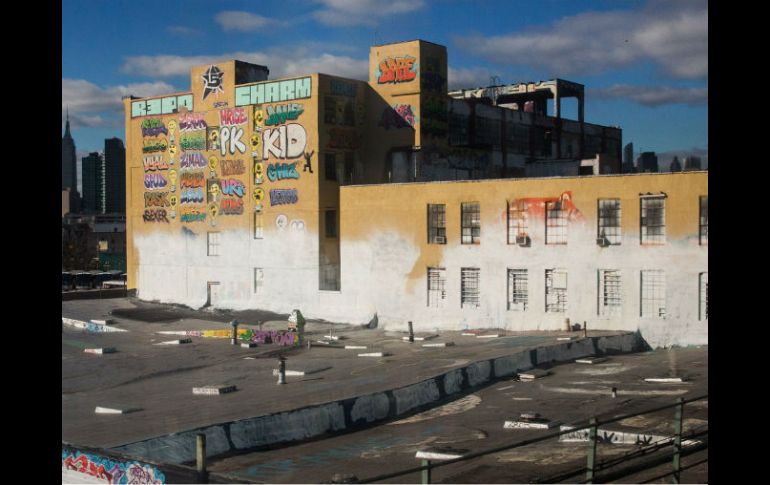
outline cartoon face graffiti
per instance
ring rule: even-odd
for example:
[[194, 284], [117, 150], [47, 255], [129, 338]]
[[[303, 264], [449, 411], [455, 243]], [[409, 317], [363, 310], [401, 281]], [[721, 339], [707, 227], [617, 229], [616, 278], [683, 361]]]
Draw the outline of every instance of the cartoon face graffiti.
[[212, 156], [210, 157], [209, 158], [208, 164], [210, 171], [211, 178], [216, 176], [216, 171], [219, 165], [219, 161], [217, 157], [213, 156]]
[[172, 208], [176, 208], [178, 201], [178, 199], [176, 195], [171, 195], [169, 198], [170, 204]]
[[170, 190], [174, 191], [175, 190], [175, 186], [177, 179], [177, 171], [172, 169], [168, 171], [168, 178], [171, 186]]
[[282, 214], [281, 214], [277, 216], [275, 223], [279, 230], [283, 230], [286, 226], [288, 223], [288, 219], [286, 215]]
[[265, 124], [265, 116], [264, 112], [260, 109], [255, 109], [254, 116], [254, 120], [255, 126], [256, 128], [260, 128], [264, 126]]
[[175, 145], [170, 145], [168, 151], [169, 149], [169, 153], [172, 158], [174, 157], [177, 151], [177, 149]]
[[219, 131], [218, 127], [208, 127], [208, 145], [209, 143], [208, 150], [217, 150], [220, 148], [219, 141]]
[[253, 199], [256, 205], [260, 205], [262, 201], [264, 198], [264, 190], [258, 187], [254, 189], [252, 194], [253, 198]]
[[219, 209], [216, 203], [213, 203], [209, 205], [209, 213], [212, 226], [216, 224], [215, 219], [218, 215]]
[[262, 138], [259, 133], [254, 133], [250, 138], [250, 142], [252, 149], [252, 153], [254, 154], [258, 154], [260, 150], [262, 139]]
[[209, 193], [210, 193], [213, 200], [216, 200], [220, 190], [219, 184], [215, 183], [212, 183], [209, 188]]

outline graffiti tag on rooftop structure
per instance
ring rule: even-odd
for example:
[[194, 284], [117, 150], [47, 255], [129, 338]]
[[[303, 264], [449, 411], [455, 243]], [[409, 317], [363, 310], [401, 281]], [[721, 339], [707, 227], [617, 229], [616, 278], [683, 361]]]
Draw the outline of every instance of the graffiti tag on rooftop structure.
[[211, 65], [208, 69], [202, 76], [204, 90], [202, 99], [205, 100], [208, 95], [212, 93], [219, 93], [224, 92], [222, 84], [224, 73], [216, 66]]
[[417, 75], [417, 69], [416, 58], [408, 56], [402, 57], [388, 57], [380, 62], [377, 74], [378, 84], [394, 83], [409, 82], [415, 79]]

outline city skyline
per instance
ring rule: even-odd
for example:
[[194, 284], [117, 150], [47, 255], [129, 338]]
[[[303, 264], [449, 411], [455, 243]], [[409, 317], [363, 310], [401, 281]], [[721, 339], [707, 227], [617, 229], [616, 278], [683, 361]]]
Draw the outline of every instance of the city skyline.
[[[547, 2], [547, 7], [526, 5], [516, 6], [516, 17], [498, 15], [512, 7], [502, 2], [486, 2], [477, 6], [469, 2], [398, 2], [373, 14], [366, 11], [367, 2], [334, 2], [319, 0], [277, 6], [266, 12], [244, 2], [222, 2], [214, 9], [193, 8], [198, 4], [169, 3], [153, 7], [163, 10], [153, 17], [132, 17], [128, 12], [137, 10], [137, 2], [79, 5], [76, 9], [63, 5], [63, 32], [62, 129], [65, 109], [69, 108], [73, 134], [78, 144], [78, 158], [101, 147], [104, 139], [124, 136], [121, 95], [147, 96], [188, 89], [189, 66], [231, 57], [268, 66], [271, 79], [315, 72], [334, 73], [356, 79], [367, 79], [369, 45], [418, 38], [447, 45], [449, 53], [449, 89], [490, 85], [493, 77], [503, 84], [559, 77], [586, 84], [586, 116], [599, 123], [623, 128], [623, 143], [633, 142], [638, 151], [657, 151], [664, 171], [674, 156], [701, 155], [705, 169], [708, 165], [708, 5], [701, 1], [666, 3], [657, 1], [607, 2]], [[564, 116], [574, 119], [576, 107], [566, 103]]]

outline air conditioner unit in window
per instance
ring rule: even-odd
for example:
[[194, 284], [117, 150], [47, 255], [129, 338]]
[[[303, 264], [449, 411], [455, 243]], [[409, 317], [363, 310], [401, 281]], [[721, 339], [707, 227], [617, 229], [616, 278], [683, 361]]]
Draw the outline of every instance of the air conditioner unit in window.
[[434, 243], [439, 244], [446, 244], [446, 237], [444, 236], [435, 236], [434, 239]]
[[606, 237], [602, 236], [598, 237], [597, 236], [596, 242], [598, 246], [604, 247], [609, 246], [609, 241]]
[[520, 245], [521, 246], [528, 246], [529, 244], [529, 236], [525, 235], [520, 235], [516, 237], [516, 244]]

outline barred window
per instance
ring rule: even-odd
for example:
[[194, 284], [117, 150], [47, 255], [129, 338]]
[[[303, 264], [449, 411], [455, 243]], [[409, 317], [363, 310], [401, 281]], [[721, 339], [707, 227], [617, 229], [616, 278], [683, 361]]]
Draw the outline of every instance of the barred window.
[[699, 223], [700, 245], [708, 245], [708, 196], [700, 196], [700, 212]]
[[700, 320], [708, 320], [708, 272], [704, 272], [700, 274], [699, 289], [700, 296], [699, 301], [699, 314]]
[[325, 155], [324, 162], [325, 180], [333, 181], [337, 181], [336, 160], [336, 155], [333, 153], [326, 153]]
[[521, 237], [528, 236], [528, 207], [525, 202], [515, 201], [510, 201], [508, 204], [508, 244], [517, 244], [517, 237]]
[[510, 121], [507, 124], [506, 139], [507, 137], [507, 147], [510, 153], [524, 154], [529, 153], [529, 126], [520, 124]]
[[263, 239], [263, 217], [262, 213], [255, 212], [253, 218], [254, 216], [254, 239]]
[[599, 270], [599, 289], [598, 314], [601, 316], [616, 316], [621, 314], [622, 293], [621, 288], [621, 272], [618, 270]]
[[428, 307], [435, 308], [443, 308], [446, 300], [446, 272], [445, 268], [428, 268]]
[[526, 311], [528, 304], [528, 275], [526, 269], [508, 269], [508, 310], [519, 311]]
[[216, 256], [220, 255], [220, 232], [207, 232], [207, 256]]
[[598, 237], [603, 238], [607, 241], [605, 244], [617, 245], [621, 244], [621, 204], [620, 199], [598, 199]]
[[480, 244], [480, 207], [479, 203], [473, 202], [475, 203], [461, 203], [461, 221], [462, 225], [461, 232], [461, 244]]
[[665, 272], [661, 270], [643, 270], [641, 273], [641, 316], [652, 318], [666, 318], [666, 283]]
[[665, 196], [649, 196], [640, 198], [641, 221], [641, 244], [663, 244], [666, 242], [665, 219]]
[[446, 244], [446, 237], [445, 204], [428, 204], [428, 244]]
[[546, 285], [546, 306], [545, 311], [548, 313], [564, 313], [567, 309], [567, 274], [566, 270], [560, 269], [549, 269], [545, 271]]
[[332, 209], [326, 209], [325, 212], [325, 236], [328, 238], [337, 238], [337, 214], [336, 210]]
[[567, 234], [568, 212], [563, 210], [561, 200], [548, 202], [546, 205], [546, 244], [567, 244]]
[[476, 268], [461, 268], [461, 307], [464, 308], [468, 307], [472, 308], [476, 308], [480, 307], [480, 302], [479, 298], [480, 294], [479, 278], [480, 274], [480, 269]]

